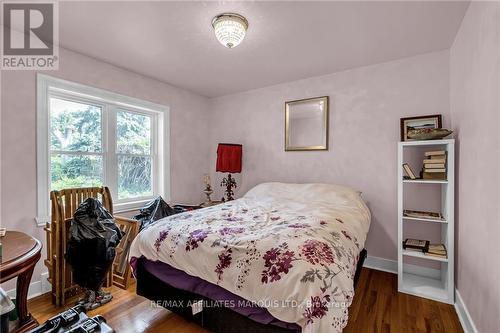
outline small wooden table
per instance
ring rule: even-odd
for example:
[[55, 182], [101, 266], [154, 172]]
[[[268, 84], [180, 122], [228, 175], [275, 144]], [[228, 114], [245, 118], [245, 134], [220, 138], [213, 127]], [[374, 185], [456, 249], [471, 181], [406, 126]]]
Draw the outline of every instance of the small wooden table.
[[17, 276], [16, 299], [19, 322], [15, 332], [24, 332], [38, 326], [38, 322], [28, 313], [27, 306], [27, 294], [34, 268], [41, 256], [41, 251], [42, 247], [41, 242], [21, 232], [15, 231], [7, 231], [5, 236], [0, 238], [2, 245], [2, 259], [0, 265], [0, 284]]

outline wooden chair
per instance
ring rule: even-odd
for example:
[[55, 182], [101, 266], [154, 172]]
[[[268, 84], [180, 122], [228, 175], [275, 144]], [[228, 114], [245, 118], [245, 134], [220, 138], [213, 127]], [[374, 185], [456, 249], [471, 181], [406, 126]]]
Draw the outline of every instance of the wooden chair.
[[[73, 283], [71, 268], [69, 264], [64, 260], [64, 256], [69, 238], [69, 229], [73, 215], [80, 204], [88, 198], [95, 198], [101, 201], [104, 207], [113, 215], [113, 208], [111, 195], [108, 187], [90, 187], [86, 188], [76, 188], [50, 192], [51, 206], [51, 222], [47, 223], [45, 228], [47, 240], [47, 258], [44, 262], [48, 269], [49, 275], [48, 279], [52, 286], [52, 303], [58, 306], [62, 306], [68, 298], [78, 294], [83, 290]], [[124, 289], [128, 288], [131, 277], [131, 270], [127, 261], [128, 251], [131, 242], [138, 232], [139, 226], [137, 221], [123, 217], [114, 216], [116, 223], [125, 234], [116, 250], [116, 255], [112, 270], [107, 276], [104, 286], [108, 287], [114, 284]]]

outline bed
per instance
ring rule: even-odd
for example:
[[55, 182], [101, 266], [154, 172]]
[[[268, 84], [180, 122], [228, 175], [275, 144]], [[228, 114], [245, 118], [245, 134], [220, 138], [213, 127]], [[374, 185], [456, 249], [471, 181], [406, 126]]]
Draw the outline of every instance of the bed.
[[354, 280], [366, 253], [363, 249], [370, 223], [370, 213], [359, 192], [349, 188], [330, 184], [302, 184], [264, 183], [253, 188], [243, 198], [222, 204], [165, 218], [144, 230], [135, 239], [130, 250], [130, 261], [137, 279], [137, 293], [155, 301], [152, 306], [163, 306], [215, 332], [325, 332], [341, 332], [348, 322], [348, 310], [354, 295]]

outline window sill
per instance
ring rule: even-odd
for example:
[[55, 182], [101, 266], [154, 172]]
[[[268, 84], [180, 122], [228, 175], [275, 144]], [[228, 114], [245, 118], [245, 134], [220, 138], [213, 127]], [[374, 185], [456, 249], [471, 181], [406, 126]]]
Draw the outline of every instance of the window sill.
[[113, 206], [114, 214], [128, 212], [136, 210], [138, 210], [144, 206], [144, 205], [152, 200], [152, 198], [149, 198], [141, 200], [128, 202], [114, 204]]
[[38, 216], [34, 218], [35, 224], [36, 222], [37, 227], [45, 227], [46, 225], [46, 223], [50, 222], [50, 216]]

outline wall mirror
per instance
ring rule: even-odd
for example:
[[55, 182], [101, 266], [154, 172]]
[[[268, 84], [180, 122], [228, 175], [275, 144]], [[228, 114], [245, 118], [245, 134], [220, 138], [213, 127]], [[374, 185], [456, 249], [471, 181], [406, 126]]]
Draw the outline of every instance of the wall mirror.
[[328, 96], [291, 101], [285, 103], [285, 151], [328, 150], [328, 124], [329, 100]]

